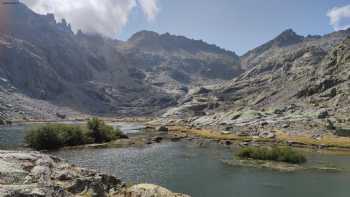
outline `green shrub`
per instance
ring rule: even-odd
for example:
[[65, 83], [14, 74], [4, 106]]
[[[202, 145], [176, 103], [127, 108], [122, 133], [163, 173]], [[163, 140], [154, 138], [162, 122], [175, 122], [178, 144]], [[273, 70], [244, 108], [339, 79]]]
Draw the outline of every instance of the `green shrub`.
[[288, 147], [275, 147], [271, 148], [251, 147], [246, 147], [248, 148], [243, 148], [239, 151], [237, 155], [239, 158], [248, 159], [265, 160], [283, 162], [291, 163], [296, 164], [304, 163], [307, 161], [306, 160], [305, 156]]
[[45, 150], [55, 149], [59, 148], [63, 146], [70, 146], [81, 145], [94, 142], [88, 137], [87, 132], [82, 129], [81, 127], [73, 125], [57, 124], [48, 124], [30, 129], [25, 138], [27, 144], [31, 147], [35, 149], [40, 150], [47, 149]]
[[57, 125], [51, 125], [58, 134], [64, 146], [70, 146], [81, 145], [91, 143], [93, 143], [93, 139], [88, 136], [89, 131], [87, 129], [83, 129], [82, 127], [75, 125], [55, 124]]
[[103, 121], [96, 118], [92, 118], [94, 119], [89, 120], [86, 127], [74, 125], [58, 124], [48, 124], [34, 128], [29, 130], [25, 138], [27, 144], [31, 147], [38, 150], [45, 150], [56, 149], [65, 146], [73, 146], [87, 144], [108, 142], [119, 138], [123, 138], [127, 137], [119, 130], [105, 124]]
[[47, 150], [52, 149], [56, 149], [61, 147], [64, 145], [62, 140], [57, 131], [56, 128], [51, 125], [46, 125], [38, 128], [32, 129], [28, 132], [28, 133], [25, 138], [26, 141], [29, 146], [35, 149], [40, 150], [46, 149]]
[[88, 121], [87, 126], [90, 131], [90, 135], [94, 140], [95, 143], [109, 142], [110, 141], [115, 140], [123, 136], [122, 132], [118, 129], [115, 129], [111, 126], [105, 124], [104, 121], [101, 120], [97, 118], [93, 118]]

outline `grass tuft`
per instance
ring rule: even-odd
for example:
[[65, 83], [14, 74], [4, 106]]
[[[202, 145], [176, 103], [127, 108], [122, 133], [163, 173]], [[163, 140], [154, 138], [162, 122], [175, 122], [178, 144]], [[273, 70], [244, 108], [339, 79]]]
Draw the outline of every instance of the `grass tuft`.
[[259, 147], [247, 147], [239, 150], [237, 154], [238, 157], [242, 159], [248, 159], [263, 160], [274, 161], [290, 163], [294, 164], [298, 164], [305, 163], [306, 159], [304, 155], [288, 147], [275, 147], [271, 148]]

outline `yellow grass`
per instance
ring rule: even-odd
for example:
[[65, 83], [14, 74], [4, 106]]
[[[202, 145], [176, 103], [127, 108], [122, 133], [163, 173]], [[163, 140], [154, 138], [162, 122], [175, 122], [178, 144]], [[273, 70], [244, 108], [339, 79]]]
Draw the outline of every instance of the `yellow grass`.
[[209, 139], [218, 140], [225, 140], [244, 141], [251, 141], [253, 140], [262, 142], [263, 141], [271, 141], [271, 139], [258, 138], [254, 138], [249, 136], [240, 136], [233, 134], [225, 134], [221, 131], [206, 129], [192, 129], [179, 126], [174, 126], [169, 128], [171, 132], [183, 133]]
[[287, 133], [280, 130], [275, 130], [276, 134], [276, 139], [255, 138], [247, 136], [240, 136], [233, 134], [225, 134], [220, 131], [207, 129], [196, 129], [188, 128], [180, 126], [171, 126], [170, 129], [171, 132], [185, 133], [191, 135], [209, 139], [220, 140], [248, 141], [267, 142], [276, 141], [282, 143], [284, 143], [288, 141], [303, 144], [306, 146], [318, 146], [322, 145], [327, 146], [328, 149], [334, 149], [341, 148], [350, 149], [350, 137], [339, 137], [331, 134], [323, 135], [320, 140], [313, 139], [311, 135], [307, 134], [299, 135], [288, 135]]
[[320, 140], [313, 139], [311, 135], [306, 134], [300, 135], [295, 135], [291, 136], [286, 133], [282, 131], [278, 131], [277, 134], [277, 139], [280, 141], [290, 141], [295, 142], [302, 143], [306, 145], [317, 145], [315, 146], [323, 145], [331, 147], [348, 148], [350, 148], [350, 138], [348, 137], [341, 137], [330, 134], [323, 135]]

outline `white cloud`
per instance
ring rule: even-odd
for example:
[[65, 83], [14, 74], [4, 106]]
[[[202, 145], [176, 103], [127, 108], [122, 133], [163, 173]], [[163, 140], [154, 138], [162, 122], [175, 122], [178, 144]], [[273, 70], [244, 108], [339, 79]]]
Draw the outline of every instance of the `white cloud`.
[[327, 14], [327, 15], [330, 19], [330, 23], [335, 30], [342, 30], [346, 29], [350, 27], [350, 24], [342, 24], [343, 21], [347, 19], [348, 21], [350, 18], [350, 5], [345, 5], [347, 6], [339, 7], [335, 7], [328, 11]]
[[159, 9], [157, 5], [157, 0], [138, 0], [139, 4], [140, 4], [143, 11], [146, 15], [149, 21], [153, 21], [157, 15], [159, 11]]
[[129, 16], [132, 10], [137, 7], [141, 8], [149, 22], [155, 19], [159, 11], [158, 4], [158, 0], [20, 0], [25, 4], [36, 12], [42, 14], [53, 13], [55, 16], [57, 21], [64, 19], [71, 24], [73, 31], [81, 30], [87, 33], [97, 33], [109, 37], [115, 37], [118, 32], [127, 24]]

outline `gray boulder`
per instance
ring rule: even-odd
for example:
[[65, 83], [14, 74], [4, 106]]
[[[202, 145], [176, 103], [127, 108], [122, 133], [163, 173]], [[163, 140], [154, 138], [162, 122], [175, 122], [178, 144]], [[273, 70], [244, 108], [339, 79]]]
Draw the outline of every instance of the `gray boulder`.
[[276, 137], [276, 134], [274, 132], [268, 131], [264, 131], [259, 133], [259, 137], [265, 138], [268, 139], [272, 139]]
[[113, 195], [113, 197], [190, 197], [190, 196], [183, 194], [174, 193], [162, 187], [156, 185], [150, 184], [139, 184], [126, 189], [126, 190], [117, 194]]

